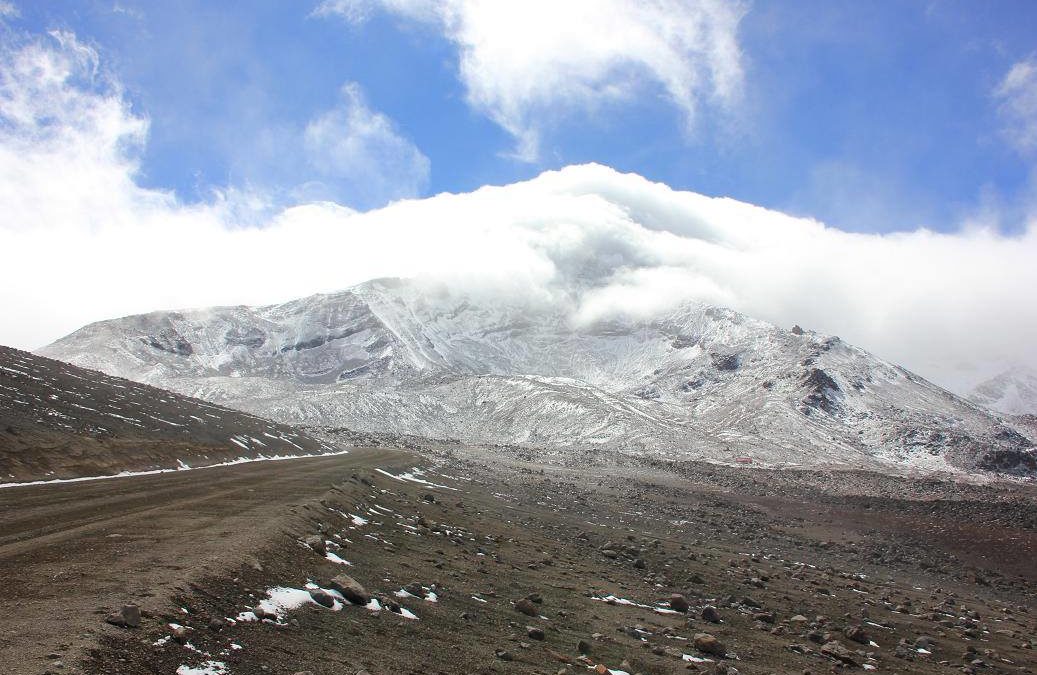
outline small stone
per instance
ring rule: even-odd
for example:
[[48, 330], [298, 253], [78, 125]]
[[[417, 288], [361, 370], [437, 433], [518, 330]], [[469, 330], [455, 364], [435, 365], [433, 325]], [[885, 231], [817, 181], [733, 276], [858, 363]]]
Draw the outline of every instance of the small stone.
[[669, 602], [669, 606], [674, 610], [683, 613], [687, 612], [690, 607], [690, 605], [685, 597], [681, 594], [675, 594], [670, 595]]
[[526, 626], [527, 636], [531, 639], [539, 641], [543, 641], [545, 638], [545, 634], [544, 630], [538, 627], [534, 626]]

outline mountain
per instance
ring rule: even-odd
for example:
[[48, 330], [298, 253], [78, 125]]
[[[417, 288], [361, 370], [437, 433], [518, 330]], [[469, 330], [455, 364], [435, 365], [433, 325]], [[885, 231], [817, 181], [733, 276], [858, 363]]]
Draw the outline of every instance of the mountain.
[[722, 308], [692, 303], [648, 320], [622, 318], [574, 324], [572, 309], [563, 302], [541, 303], [398, 280], [375, 280], [348, 290], [265, 307], [227, 307], [140, 315], [91, 324], [43, 349], [42, 354], [291, 423], [315, 424], [459, 439], [475, 443], [529, 444], [562, 451], [568, 447], [592, 448], [678, 459], [700, 459], [768, 465], [859, 467], [928, 472], [994, 470], [1028, 474], [1037, 470], [1033, 442], [995, 416], [913, 374], [833, 337], [795, 328], [788, 330]]
[[1012, 415], [1037, 415], [1037, 372], [1024, 366], [1018, 366], [1005, 371], [998, 375], [975, 386], [968, 395], [969, 400], [993, 410]]
[[204, 466], [223, 462], [289, 455], [322, 454], [336, 449], [295, 429], [231, 409], [7, 347], [0, 347], [0, 482], [77, 478], [85, 476], [109, 475], [127, 471], [147, 471]]

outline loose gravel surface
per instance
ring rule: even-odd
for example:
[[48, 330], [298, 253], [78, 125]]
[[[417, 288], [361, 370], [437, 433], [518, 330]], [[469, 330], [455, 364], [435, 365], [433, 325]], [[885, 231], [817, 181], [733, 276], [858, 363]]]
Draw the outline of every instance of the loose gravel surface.
[[[0, 674], [11, 675], [81, 672], [76, 663], [99, 638], [114, 629], [103, 622], [109, 611], [127, 603], [137, 603], [148, 616], [168, 611], [171, 596], [198, 576], [223, 573], [272, 543], [272, 534], [288, 527], [289, 505], [319, 497], [331, 484], [348, 480], [357, 467], [409, 465], [414, 458], [387, 450], [356, 450], [346, 455], [236, 465], [154, 475], [0, 489]], [[102, 673], [132, 672], [115, 665]]]
[[[668, 466], [575, 457], [547, 466], [535, 453], [461, 448], [421, 452], [378, 452], [223, 469], [227, 494], [193, 504], [171, 504], [165, 516], [102, 525], [1, 560], [4, 578], [24, 580], [3, 601], [5, 659], [17, 658], [17, 673], [340, 674], [373, 673], [675, 673], [679, 672], [812, 673], [852, 670], [898, 673], [1033, 673], [1037, 659], [1037, 584], [1034, 486], [1021, 483], [970, 485], [937, 481], [924, 484], [868, 474], [768, 472], [692, 464]], [[139, 628], [107, 626], [104, 616], [128, 602], [143, 606]], [[10, 616], [50, 616], [33, 633], [8, 629]], [[153, 494], [156, 506], [173, 499], [159, 475], [137, 495]], [[48, 500], [28, 491], [5, 507], [21, 510]], [[48, 639], [69, 642], [80, 634], [82, 650], [30, 646]], [[244, 471], [258, 472], [234, 493], [234, 478]]]

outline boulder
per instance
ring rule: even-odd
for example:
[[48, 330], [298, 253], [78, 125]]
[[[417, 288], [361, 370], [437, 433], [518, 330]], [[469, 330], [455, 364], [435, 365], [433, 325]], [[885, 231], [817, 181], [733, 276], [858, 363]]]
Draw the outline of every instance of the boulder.
[[141, 620], [141, 615], [139, 607], [134, 604], [128, 604], [121, 607], [118, 611], [111, 614], [106, 618], [106, 622], [116, 626], [128, 628], [135, 628], [140, 626]]
[[834, 640], [824, 644], [820, 649], [821, 654], [847, 665], [857, 667], [859, 666], [852, 653], [839, 642]]
[[721, 622], [720, 615], [716, 607], [708, 606], [701, 611], [701, 618], [705, 621], [716, 624]]
[[517, 601], [514, 606], [515, 610], [525, 615], [534, 617], [539, 615], [539, 612], [534, 603], [529, 598], [524, 598]]
[[870, 637], [863, 627], [859, 625], [856, 625], [845, 628], [844, 633], [847, 639], [851, 640], [860, 644], [867, 644], [871, 641]]
[[323, 556], [327, 553], [326, 541], [321, 535], [310, 535], [305, 538], [303, 543], [313, 551]]
[[310, 591], [310, 596], [313, 601], [319, 605], [328, 608], [332, 608], [336, 601], [333, 595], [321, 589], [315, 589]]
[[673, 610], [684, 613], [687, 612], [690, 606], [686, 598], [681, 594], [675, 594], [670, 595], [669, 601], [669, 605]]
[[359, 605], [364, 605], [368, 603], [370, 599], [370, 595], [361, 584], [351, 577], [345, 574], [340, 574], [330, 580], [329, 587], [339, 592], [345, 599], [354, 604]]
[[694, 636], [693, 643], [694, 647], [699, 651], [703, 653], [712, 655], [723, 658], [726, 654], [726, 646], [718, 640], [715, 636], [704, 633], [699, 633]]

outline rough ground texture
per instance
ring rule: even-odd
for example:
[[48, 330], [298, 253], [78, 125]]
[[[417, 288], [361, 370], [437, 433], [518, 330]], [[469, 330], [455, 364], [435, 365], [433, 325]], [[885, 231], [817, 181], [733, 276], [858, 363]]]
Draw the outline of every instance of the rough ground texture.
[[[170, 594], [187, 589], [191, 578], [225, 573], [271, 544], [271, 534], [291, 528], [288, 506], [319, 497], [331, 483], [347, 481], [358, 466], [409, 466], [413, 460], [390, 451], [357, 449], [346, 455], [247, 464], [104, 480], [0, 489], [0, 578], [4, 583], [0, 599], [0, 674], [29, 675], [51, 670], [62, 673], [80, 672], [73, 662], [110, 627], [103, 623], [108, 612], [130, 602], [140, 605], [146, 618], [170, 611]], [[111, 666], [104, 673], [128, 672], [120, 666]]]
[[333, 451], [334, 447], [292, 428], [227, 408], [11, 348], [0, 346], [0, 483], [60, 479], [182, 467], [185, 463], [194, 466], [267, 456], [318, 454]]
[[[569, 466], [541, 465], [550, 456], [503, 450], [449, 449], [361, 454], [249, 466], [257, 493], [214, 494], [202, 505], [176, 505], [163, 520], [130, 519], [39, 546], [32, 555], [4, 557], [3, 577], [25, 580], [3, 599], [5, 659], [18, 658], [15, 673], [284, 673], [529, 673], [584, 672], [600, 666], [632, 673], [720, 672], [795, 673], [849, 669], [899, 673], [1034, 672], [1037, 623], [1037, 530], [1033, 485], [1021, 483], [978, 485], [900, 480], [869, 473], [771, 472], [697, 464], [617, 464], [587, 455]], [[50, 616], [42, 634], [87, 635], [81, 651], [56, 649], [50, 661], [33, 636], [6, 629], [10, 616]], [[254, 533], [203, 568], [183, 539], [212, 543], [217, 530], [234, 540], [241, 529]], [[104, 616], [126, 602], [143, 603], [145, 612], [139, 628], [106, 627]], [[352, 605], [334, 590], [343, 586], [346, 573], [379, 602], [379, 610]], [[186, 476], [170, 474], [144, 478], [158, 508]], [[21, 495], [4, 492], [4, 512], [24, 511], [47, 496], [25, 488]], [[193, 472], [199, 477], [226, 471], [219, 482], [233, 485], [242, 466]], [[69, 506], [89, 497], [76, 485], [60, 486]], [[70, 573], [87, 575], [54, 588], [54, 579]], [[163, 565], [183, 566], [174, 573], [154, 574]], [[303, 593], [309, 583], [323, 607]], [[247, 502], [262, 511], [240, 511]]]

